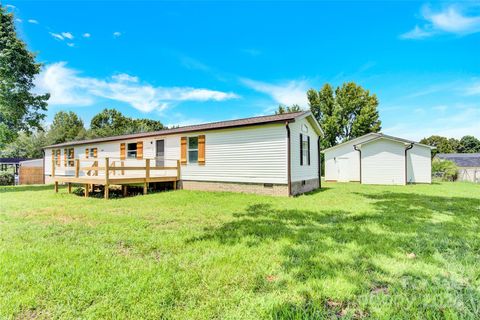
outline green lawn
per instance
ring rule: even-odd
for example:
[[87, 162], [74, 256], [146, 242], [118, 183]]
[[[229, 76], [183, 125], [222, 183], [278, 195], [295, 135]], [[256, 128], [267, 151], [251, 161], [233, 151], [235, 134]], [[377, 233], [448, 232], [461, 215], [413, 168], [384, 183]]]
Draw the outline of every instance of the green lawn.
[[410, 319], [469, 319], [480, 318], [480, 185], [461, 183], [442, 184], [389, 187], [352, 184], [326, 184], [322, 191], [294, 198], [284, 198], [237, 194], [182, 191], [159, 193], [122, 199], [104, 200], [67, 194], [65, 189], [54, 195], [52, 186], [0, 188], [0, 318], [70, 318], [279, 319], [355, 318]]

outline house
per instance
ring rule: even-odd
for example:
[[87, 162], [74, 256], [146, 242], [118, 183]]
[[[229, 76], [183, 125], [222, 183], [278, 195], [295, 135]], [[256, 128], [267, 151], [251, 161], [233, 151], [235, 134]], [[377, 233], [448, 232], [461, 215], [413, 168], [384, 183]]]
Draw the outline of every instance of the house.
[[363, 184], [384, 184], [403, 185], [407, 183], [431, 183], [431, 151], [433, 147], [408, 140], [379, 133], [370, 133], [321, 151], [325, 157], [325, 181], [353, 182], [359, 182]]
[[480, 153], [452, 153], [448, 154], [440, 153], [436, 155], [435, 154], [435, 158], [452, 161], [457, 165], [458, 171], [457, 180], [462, 181], [467, 181], [480, 183]]
[[45, 174], [47, 182], [74, 183], [84, 184], [88, 195], [88, 184], [99, 184], [106, 185], [106, 193], [109, 185], [126, 185], [130, 183], [143, 183], [145, 193], [149, 183], [173, 183], [174, 187], [192, 190], [233, 191], [273, 195], [296, 195], [316, 189], [320, 187], [319, 142], [321, 128], [310, 111], [264, 116], [187, 126], [146, 133], [140, 133], [64, 143], [49, 146], [45, 148]]

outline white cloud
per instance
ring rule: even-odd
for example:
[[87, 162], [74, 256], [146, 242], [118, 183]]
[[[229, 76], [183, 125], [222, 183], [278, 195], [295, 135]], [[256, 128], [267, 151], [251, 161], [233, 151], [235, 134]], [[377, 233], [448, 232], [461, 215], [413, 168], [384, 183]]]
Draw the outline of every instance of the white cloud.
[[24, 21], [22, 19], [18, 18], [16, 18], [15, 21], [19, 23], [22, 23]]
[[50, 105], [73, 105], [80, 106], [93, 104], [99, 97], [126, 103], [143, 112], [150, 112], [154, 110], [164, 110], [172, 103], [186, 101], [220, 101], [231, 99], [238, 98], [237, 94], [212, 90], [186, 87], [155, 87], [148, 84], [140, 84], [138, 78], [125, 74], [119, 74], [105, 80], [80, 76], [78, 71], [71, 69], [66, 66], [66, 62], [60, 62], [47, 65], [36, 80], [36, 87], [39, 92], [50, 92], [52, 98], [48, 101]]
[[64, 37], [60, 34], [55, 33], [51, 32], [49, 32], [51, 36], [58, 40], [59, 40], [63, 41], [64, 39]]
[[85, 38], [90, 38], [91, 36], [91, 34], [89, 33], [84, 33], [82, 36]]
[[415, 119], [418, 121], [411, 121], [397, 124], [383, 129], [382, 132], [388, 134], [418, 141], [425, 137], [433, 135], [439, 135], [449, 137], [460, 138], [465, 135], [469, 135], [480, 136], [480, 127], [478, 124], [480, 117], [480, 105], [455, 105], [451, 106], [441, 106], [442, 109], [448, 109], [449, 113], [438, 118], [432, 117], [430, 113], [425, 115], [420, 119]]
[[480, 95], [480, 82], [478, 82], [466, 88], [465, 93], [467, 95]]
[[68, 32], [62, 32], [61, 34], [63, 37], [71, 40], [72, 39], [74, 39], [74, 37], [72, 33]]
[[10, 9], [14, 9], [17, 7], [15, 6], [10, 4], [6, 4], [8, 5], [5, 5], [5, 7]]
[[272, 84], [249, 79], [242, 78], [241, 82], [248, 87], [260, 92], [264, 93], [270, 96], [278, 103], [290, 106], [290, 105], [297, 104], [303, 107], [307, 107], [308, 103], [307, 95], [306, 93], [309, 87], [307, 81], [303, 80], [298, 81], [294, 80], [285, 83], [279, 84]]
[[435, 12], [428, 6], [423, 6], [421, 16], [425, 22], [423, 26], [419, 27], [418, 25], [412, 30], [399, 36], [404, 39], [422, 39], [440, 34], [448, 34], [465, 35], [480, 32], [480, 15], [469, 15], [465, 12], [468, 8], [468, 6], [461, 7], [458, 5], [453, 4], [443, 8], [442, 10]]
[[113, 35], [116, 39], [117, 38], [121, 36], [122, 34], [123, 33], [116, 31], [118, 32], [114, 32]]
[[39, 24], [39, 22], [37, 20], [33, 19], [29, 19], [28, 22], [34, 24]]
[[139, 81], [138, 77], [129, 75], [125, 73], [120, 73], [122, 74], [119, 74], [112, 76], [113, 79], [118, 81], [121, 82], [132, 82], [136, 83]]
[[67, 46], [72, 47], [76, 46], [75, 45], [74, 43], [67, 43]]

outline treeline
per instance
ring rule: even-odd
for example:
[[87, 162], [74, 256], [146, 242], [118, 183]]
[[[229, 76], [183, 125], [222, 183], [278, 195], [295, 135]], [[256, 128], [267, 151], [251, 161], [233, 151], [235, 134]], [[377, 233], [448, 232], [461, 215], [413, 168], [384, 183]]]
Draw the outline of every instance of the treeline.
[[439, 153], [480, 153], [480, 140], [474, 136], [470, 135], [463, 136], [460, 140], [453, 138], [448, 138], [441, 136], [435, 135], [429, 136], [431, 137], [421, 139], [419, 143], [425, 144], [436, 147], [436, 149], [432, 151], [432, 155]]
[[42, 127], [30, 134], [25, 132], [20, 132], [14, 141], [5, 145], [0, 151], [0, 157], [13, 157], [38, 158], [43, 156], [42, 149], [44, 146], [71, 141], [135, 133], [155, 131], [165, 129], [164, 125], [159, 121], [148, 119], [135, 119], [125, 116], [120, 112], [114, 109], [105, 109], [92, 118], [90, 122], [90, 126], [86, 129], [82, 120], [75, 112], [69, 111], [61, 111], [55, 114], [52, 124], [46, 128]]

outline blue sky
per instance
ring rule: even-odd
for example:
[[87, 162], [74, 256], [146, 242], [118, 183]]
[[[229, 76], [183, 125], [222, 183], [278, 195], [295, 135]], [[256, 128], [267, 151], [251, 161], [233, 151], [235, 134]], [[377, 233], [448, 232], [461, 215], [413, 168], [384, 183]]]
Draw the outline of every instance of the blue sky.
[[480, 1], [430, 3], [410, 1], [398, 2], [221, 2], [139, 2], [3, 1], [16, 15], [18, 33], [46, 66], [36, 80], [37, 90], [51, 92], [47, 124], [58, 110], [71, 110], [77, 112], [88, 126], [91, 117], [105, 107], [116, 108], [129, 116], [157, 119], [168, 125], [182, 125], [274, 113], [279, 103], [307, 105], [305, 91], [310, 88], [319, 89], [326, 81], [336, 86], [352, 80], [379, 96], [383, 132], [416, 140], [434, 133], [458, 138], [466, 134], [480, 135]]

